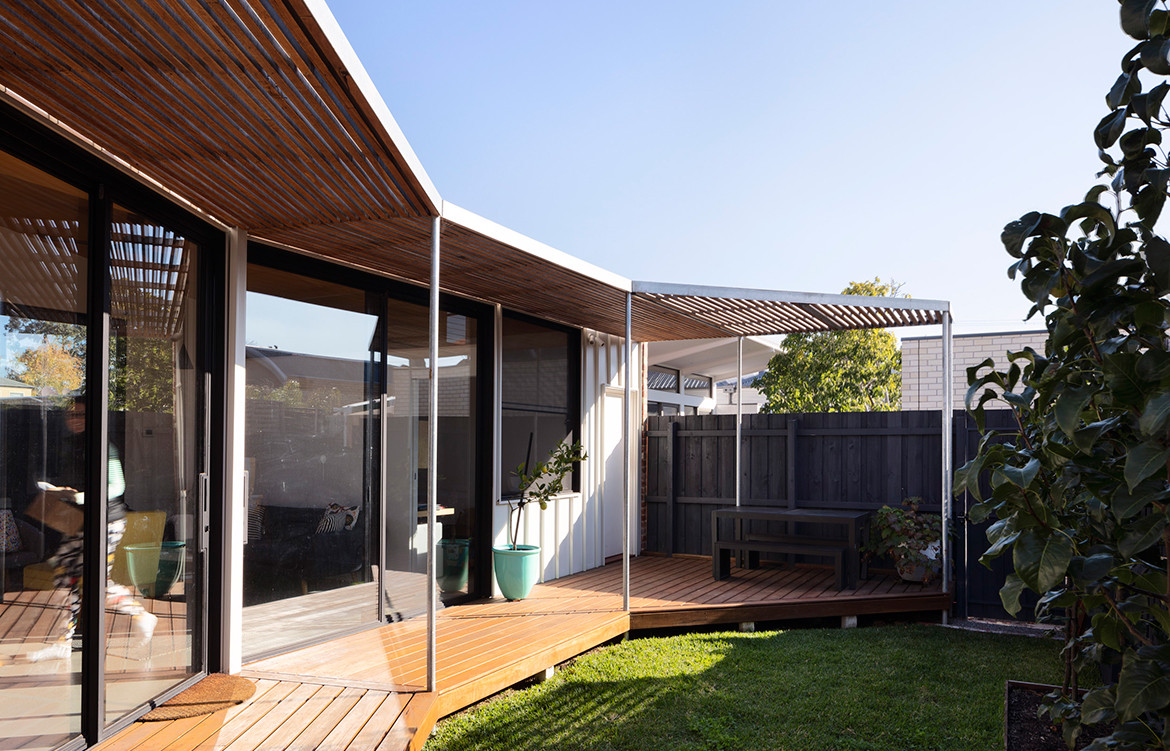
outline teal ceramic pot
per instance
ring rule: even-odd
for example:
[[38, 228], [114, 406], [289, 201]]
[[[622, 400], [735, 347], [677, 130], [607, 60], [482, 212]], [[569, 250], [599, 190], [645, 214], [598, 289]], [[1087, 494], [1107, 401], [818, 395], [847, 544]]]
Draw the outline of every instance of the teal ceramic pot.
[[458, 592], [463, 590], [467, 587], [469, 571], [469, 554], [470, 540], [458, 538], [441, 539], [438, 543], [438, 568], [437, 581], [439, 589], [446, 593]]
[[493, 547], [493, 559], [496, 579], [502, 593], [507, 600], [520, 600], [526, 598], [539, 578], [540, 568], [540, 546], [519, 545], [514, 549], [509, 546]]
[[132, 584], [145, 598], [160, 598], [166, 596], [177, 582], [183, 578], [185, 566], [185, 542], [167, 541], [159, 543], [132, 544], [124, 546], [128, 572]]

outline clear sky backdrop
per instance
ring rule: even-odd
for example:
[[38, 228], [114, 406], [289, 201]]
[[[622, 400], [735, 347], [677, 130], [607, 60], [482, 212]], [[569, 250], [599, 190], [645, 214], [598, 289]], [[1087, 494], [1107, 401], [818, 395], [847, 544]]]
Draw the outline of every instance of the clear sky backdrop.
[[984, 0], [974, 3], [912, 1], [818, 3], [783, 0], [653, 1], [444, 0], [440, 1], [331, 0], [334, 14], [443, 198], [547, 244], [633, 279], [839, 293], [850, 281], [878, 276], [902, 282], [913, 297], [951, 300], [958, 333], [1041, 328], [1037, 319], [1023, 323], [1029, 305], [1005, 273], [1010, 261], [998, 239], [1004, 224], [1031, 210], [1057, 211], [1082, 199], [1100, 166], [1091, 136], [1130, 40], [1119, 30], [1117, 0]]

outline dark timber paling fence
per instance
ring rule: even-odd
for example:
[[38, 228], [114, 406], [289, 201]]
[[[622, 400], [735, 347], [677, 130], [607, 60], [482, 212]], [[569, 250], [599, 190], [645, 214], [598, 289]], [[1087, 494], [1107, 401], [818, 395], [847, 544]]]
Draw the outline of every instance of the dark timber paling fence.
[[[941, 411], [914, 412], [744, 415], [740, 497], [742, 505], [814, 508], [876, 509], [885, 504], [896, 506], [907, 497], [921, 498], [921, 511], [939, 513], [941, 497]], [[710, 511], [735, 504], [735, 415], [655, 416], [646, 420], [646, 551], [667, 554], [710, 555]], [[953, 499], [957, 614], [1006, 618], [996, 595], [1006, 573], [1004, 561], [992, 572], [976, 562], [986, 545], [983, 525], [967, 530], [964, 515], [971, 500], [961, 495]], [[980, 435], [964, 411], [955, 411], [953, 425], [954, 469], [964, 464], [976, 451]], [[989, 428], [1011, 428], [1010, 412], [988, 413]], [[826, 538], [840, 530], [804, 524], [801, 533]], [[760, 534], [778, 534], [780, 529], [757, 529]]]

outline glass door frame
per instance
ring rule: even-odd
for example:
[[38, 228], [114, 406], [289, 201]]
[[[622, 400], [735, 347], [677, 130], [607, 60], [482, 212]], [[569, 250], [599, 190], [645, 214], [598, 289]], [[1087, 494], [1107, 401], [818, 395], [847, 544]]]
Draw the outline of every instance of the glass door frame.
[[38, 123], [7, 103], [0, 102], [0, 149], [89, 194], [89, 230], [85, 284], [87, 289], [85, 362], [87, 487], [103, 489], [85, 517], [81, 619], [78, 630], [83, 636], [81, 679], [81, 735], [59, 747], [68, 750], [97, 745], [129, 725], [151, 708], [146, 704], [114, 721], [106, 723], [105, 670], [106, 504], [108, 436], [109, 348], [111, 329], [111, 247], [112, 207], [116, 203], [142, 213], [198, 243], [196, 371], [202, 384], [197, 400], [199, 460], [201, 473], [222, 481], [202, 481], [201, 518], [197, 525], [202, 542], [197, 559], [200, 618], [193, 636], [198, 667], [191, 676], [152, 700], [156, 702], [169, 698], [220, 667], [222, 635], [208, 625], [222, 622], [222, 600], [209, 598], [211, 581], [222, 581], [224, 532], [225, 443], [213, 437], [224, 435], [226, 408], [226, 233], [192, 215], [93, 154]]
[[[491, 551], [493, 500], [493, 419], [495, 408], [495, 369], [494, 364], [495, 306], [443, 293], [440, 297], [440, 310], [475, 319], [477, 368], [475, 390], [475, 474], [473, 485], [476, 501], [477, 567], [466, 596], [451, 602], [455, 603], [492, 595]], [[250, 242], [246, 262], [285, 272], [303, 275], [366, 291], [368, 312], [378, 314], [380, 319], [377, 327], [383, 338], [377, 373], [369, 384], [380, 392], [371, 394], [371, 400], [380, 403], [388, 388], [389, 330], [386, 319], [389, 300], [401, 301], [429, 308], [429, 289], [336, 263], [257, 242]], [[385, 575], [384, 523], [382, 476], [383, 457], [381, 413], [379, 409], [379, 426], [373, 432], [374, 447], [367, 482], [369, 507], [377, 517], [372, 541], [376, 546], [370, 559], [379, 563], [380, 578]], [[300, 648], [387, 623], [385, 610], [379, 605], [377, 623], [337, 632], [296, 646]], [[288, 651], [292, 648], [282, 648], [272, 652], [249, 654], [247, 659], [257, 659]], [[383, 598], [384, 584], [379, 581], [379, 598]]]

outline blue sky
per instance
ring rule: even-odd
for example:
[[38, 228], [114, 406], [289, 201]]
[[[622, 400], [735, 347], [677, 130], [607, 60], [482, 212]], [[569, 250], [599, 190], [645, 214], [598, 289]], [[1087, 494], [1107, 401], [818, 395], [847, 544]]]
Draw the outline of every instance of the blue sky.
[[914, 297], [951, 300], [958, 333], [1040, 327], [1022, 322], [1029, 306], [1006, 274], [1009, 259], [997, 239], [1004, 224], [1030, 210], [1056, 211], [1084, 196], [1099, 166], [1091, 136], [1129, 41], [1118, 29], [1116, 0], [985, 0], [977, 4], [930, 2], [594, 2], [590, 3], [333, 0], [331, 9], [443, 198], [583, 259], [630, 278], [837, 293], [852, 280], [894, 277]]

